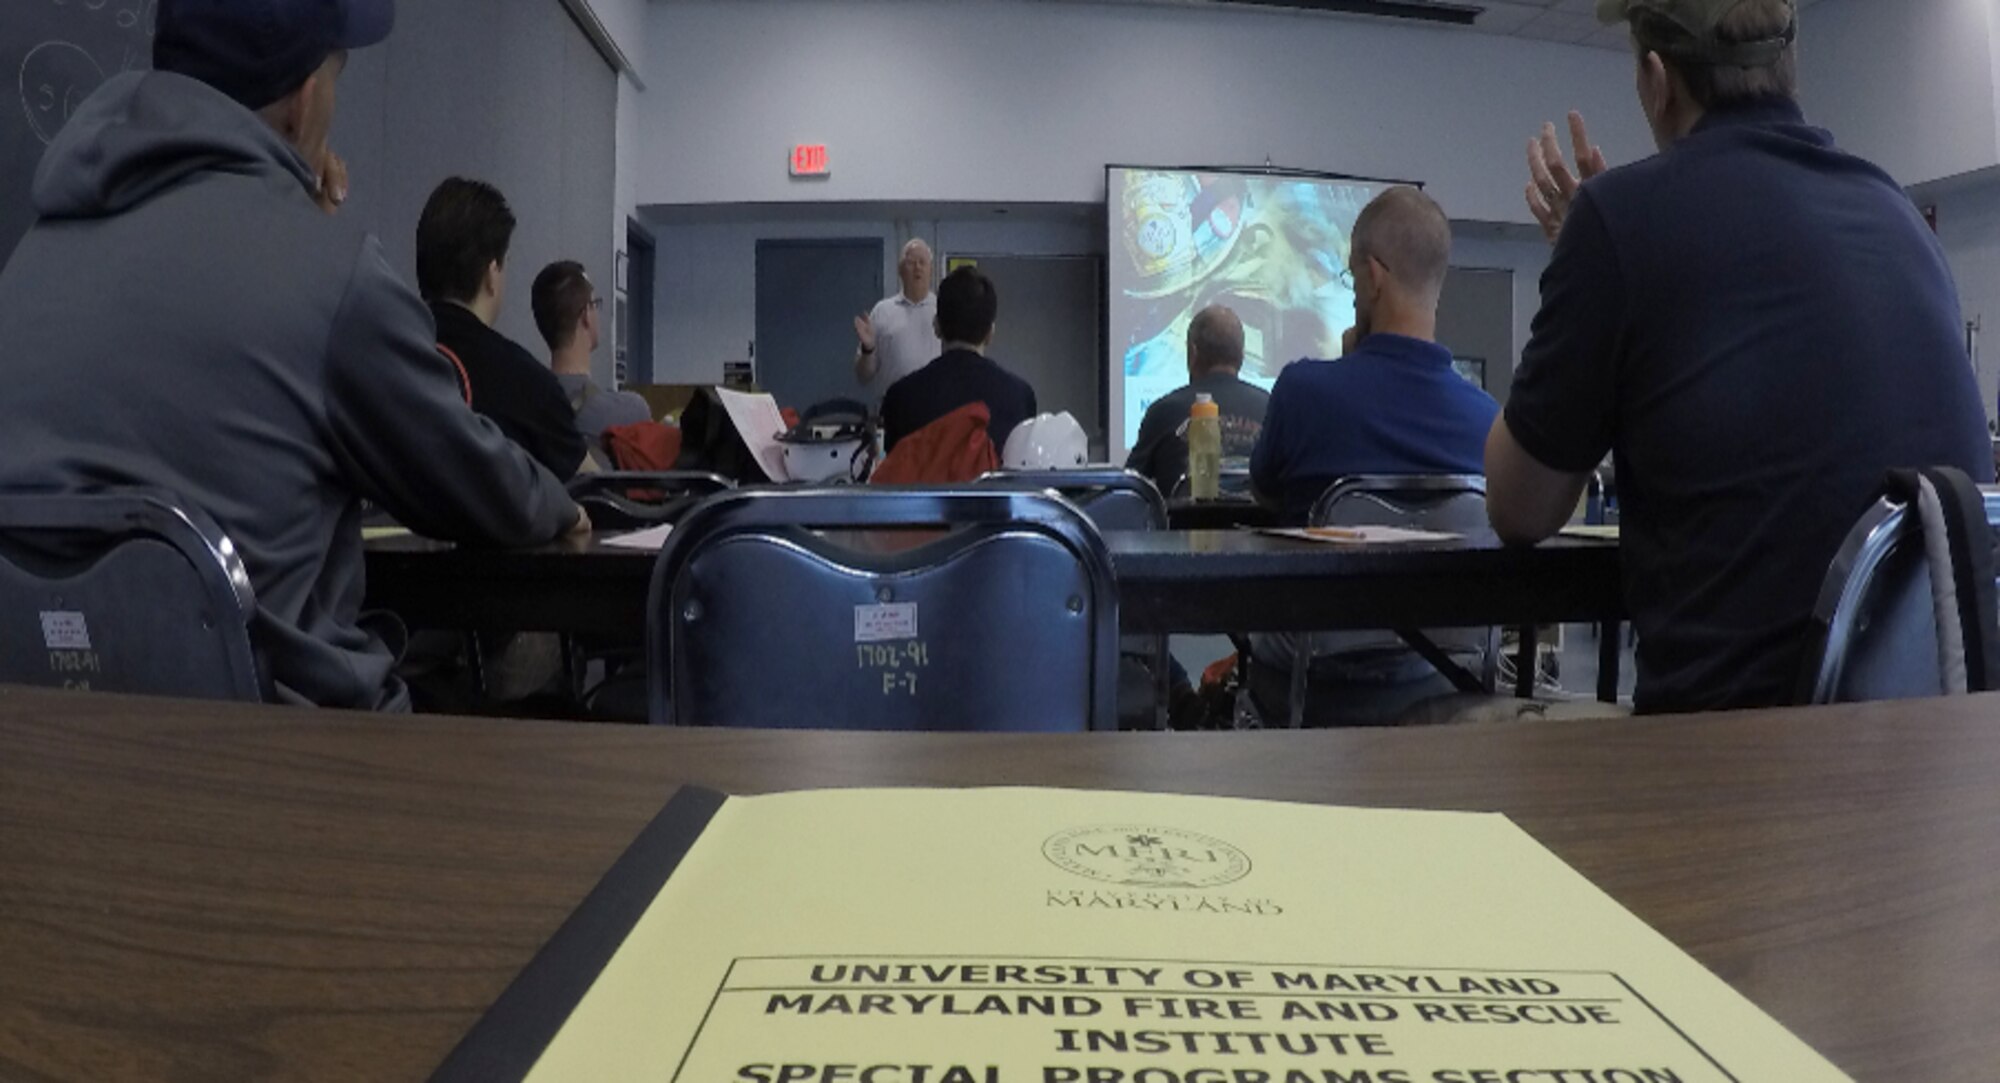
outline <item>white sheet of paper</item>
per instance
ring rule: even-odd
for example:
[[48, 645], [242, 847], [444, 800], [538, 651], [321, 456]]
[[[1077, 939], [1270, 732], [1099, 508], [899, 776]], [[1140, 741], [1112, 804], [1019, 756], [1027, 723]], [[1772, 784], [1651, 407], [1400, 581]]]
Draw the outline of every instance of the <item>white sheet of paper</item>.
[[1347, 545], [1374, 545], [1447, 542], [1461, 539], [1462, 535], [1384, 526], [1354, 526], [1352, 527], [1274, 528], [1262, 530], [1266, 534], [1298, 540]]
[[776, 437], [788, 428], [774, 397], [769, 394], [752, 394], [717, 388], [718, 397], [739, 434], [770, 480], [776, 482], [790, 480], [784, 461], [783, 449]]
[[656, 526], [605, 538], [603, 545], [616, 547], [653, 551], [661, 550], [673, 529], [673, 523]]

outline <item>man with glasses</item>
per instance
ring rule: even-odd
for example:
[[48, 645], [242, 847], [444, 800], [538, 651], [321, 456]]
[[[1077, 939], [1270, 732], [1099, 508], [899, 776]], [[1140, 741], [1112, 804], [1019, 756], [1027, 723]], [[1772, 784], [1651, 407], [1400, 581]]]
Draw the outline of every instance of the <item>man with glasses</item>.
[[1305, 359], [1285, 367], [1273, 388], [1265, 421], [1251, 460], [1251, 479], [1259, 498], [1280, 506], [1288, 524], [1303, 525], [1313, 504], [1336, 480], [1353, 475], [1481, 474], [1484, 439], [1499, 410], [1493, 398], [1455, 373], [1450, 352], [1435, 342], [1436, 312], [1448, 265], [1451, 239], [1447, 217], [1435, 202], [1414, 187], [1394, 187], [1377, 196], [1356, 218], [1349, 261], [1356, 294], [1356, 326], [1347, 334], [1344, 356], [1334, 361]]
[[[1439, 204], [1415, 188], [1399, 185], [1378, 195], [1355, 220], [1349, 263], [1356, 295], [1356, 326], [1347, 333], [1343, 357], [1333, 361], [1306, 359], [1287, 366], [1277, 380], [1251, 464], [1252, 484], [1261, 499], [1282, 505], [1286, 522], [1303, 525], [1320, 496], [1338, 479], [1362, 475], [1479, 475], [1484, 439], [1500, 409], [1495, 400], [1454, 372], [1450, 351], [1435, 342], [1436, 312], [1450, 258], [1450, 226]], [[1316, 638], [1305, 717], [1308, 725], [1373, 725], [1397, 723], [1416, 703], [1453, 692], [1453, 684], [1422, 657], [1390, 638], [1356, 633]], [[1267, 718], [1286, 718], [1297, 639], [1283, 634], [1252, 635], [1251, 693]]]
[[602, 438], [607, 429], [653, 420], [651, 408], [644, 398], [633, 392], [605, 390], [592, 379], [591, 358], [600, 343], [603, 299], [597, 295], [581, 264], [574, 261], [557, 261], [541, 271], [531, 287], [531, 303], [536, 325], [550, 351], [552, 369], [575, 414], [575, 426], [601, 467], [613, 465], [602, 447]]

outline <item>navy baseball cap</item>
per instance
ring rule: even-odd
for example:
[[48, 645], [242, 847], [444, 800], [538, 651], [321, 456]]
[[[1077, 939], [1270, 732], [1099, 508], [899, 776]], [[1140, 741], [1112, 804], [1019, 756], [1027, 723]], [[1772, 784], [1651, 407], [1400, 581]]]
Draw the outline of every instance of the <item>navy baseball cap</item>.
[[261, 109], [297, 89], [334, 51], [364, 48], [385, 40], [394, 26], [394, 0], [159, 0], [152, 63], [156, 70], [174, 72], [208, 83], [250, 109]]

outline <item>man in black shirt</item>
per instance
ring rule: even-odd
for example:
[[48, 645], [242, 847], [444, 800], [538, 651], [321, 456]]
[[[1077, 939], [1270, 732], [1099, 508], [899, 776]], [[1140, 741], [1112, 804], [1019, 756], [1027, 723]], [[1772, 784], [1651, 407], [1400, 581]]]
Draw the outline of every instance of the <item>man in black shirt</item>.
[[436, 319], [438, 344], [459, 369], [473, 410], [493, 420], [503, 433], [561, 480], [572, 478], [585, 457], [585, 446], [567, 397], [555, 375], [527, 351], [493, 329], [505, 289], [505, 262], [516, 220], [500, 191], [482, 182], [453, 177], [443, 182], [433, 193], [421, 214], [417, 234], [417, 273], [419, 289]]
[[997, 314], [997, 295], [991, 280], [969, 265], [948, 276], [938, 289], [936, 327], [944, 351], [938, 359], [892, 384], [883, 398], [882, 415], [887, 450], [893, 450], [902, 438], [970, 403], [983, 402], [991, 415], [987, 431], [998, 453], [1015, 426], [1037, 414], [1036, 396], [1030, 385], [984, 356], [992, 341]]
[[1219, 408], [1223, 459], [1245, 464], [1255, 447], [1269, 403], [1268, 393], [1238, 377], [1243, 358], [1244, 336], [1241, 321], [1232, 309], [1214, 304], [1198, 313], [1189, 326], [1187, 346], [1190, 383], [1154, 402], [1145, 413], [1126, 466], [1149, 477], [1165, 496], [1171, 496], [1187, 472], [1188, 448], [1185, 429], [1197, 394], [1208, 393]]
[[1506, 407], [1486, 447], [1490, 518], [1502, 538], [1527, 544], [1556, 533], [1574, 510], [1588, 475], [1610, 451], [1617, 465], [1627, 603], [1639, 633], [1637, 710], [1651, 712], [1757, 707], [1788, 702], [1798, 676], [1808, 617], [1839, 544], [1893, 468], [1951, 464], [1986, 482], [1993, 474], [1981, 404], [1965, 352], [1954, 282], [1938, 244], [1898, 185], [1878, 167], [1837, 149], [1829, 133], [1806, 125], [1796, 100], [1795, 11], [1792, 0], [1605, 0], [1600, 13], [1630, 22], [1639, 57], [1639, 97], [1662, 153], [1608, 173], [1573, 114], [1578, 170], [1565, 166], [1551, 125], [1532, 147], [1530, 205], [1557, 246], [1542, 283], [1543, 305]]

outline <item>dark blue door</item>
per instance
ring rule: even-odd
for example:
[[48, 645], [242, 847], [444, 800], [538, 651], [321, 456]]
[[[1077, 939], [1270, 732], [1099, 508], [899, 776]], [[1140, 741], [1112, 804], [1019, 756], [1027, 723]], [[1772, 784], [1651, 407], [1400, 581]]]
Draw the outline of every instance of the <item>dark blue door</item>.
[[759, 240], [756, 253], [755, 373], [761, 387], [774, 395], [781, 406], [801, 409], [835, 398], [862, 398], [853, 374], [855, 348], [854, 316], [868, 312], [884, 295], [884, 244], [879, 238], [828, 240]]

